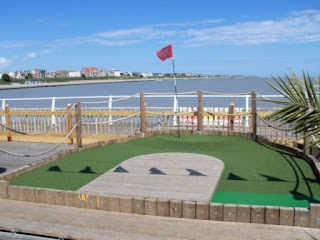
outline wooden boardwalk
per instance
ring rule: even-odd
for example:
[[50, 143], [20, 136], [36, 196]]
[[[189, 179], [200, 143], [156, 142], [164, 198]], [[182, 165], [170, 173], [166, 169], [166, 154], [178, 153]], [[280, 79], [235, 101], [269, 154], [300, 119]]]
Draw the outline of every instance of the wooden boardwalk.
[[224, 168], [223, 162], [216, 158], [205, 155], [185, 153], [160, 153], [138, 156], [127, 160], [91, 182], [80, 189], [79, 192], [112, 195], [122, 195], [159, 198], [209, 202], [213, 194]]
[[283, 226], [235, 223], [173, 218], [149, 216], [101, 211], [51, 205], [40, 204], [7, 200], [0, 200], [0, 230], [28, 233], [37, 235], [50, 236], [58, 238], [75, 239], [100, 239], [139, 239], [143, 240], [168, 239], [252, 239], [270, 240], [285, 239], [291, 240], [296, 239], [302, 240], [320, 239], [320, 230], [307, 228]]

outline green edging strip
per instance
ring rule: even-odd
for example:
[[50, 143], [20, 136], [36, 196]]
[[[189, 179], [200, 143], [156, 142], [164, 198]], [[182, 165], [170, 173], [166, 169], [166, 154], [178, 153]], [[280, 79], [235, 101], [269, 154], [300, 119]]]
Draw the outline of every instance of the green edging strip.
[[[289, 153], [262, 145], [253, 141], [237, 137], [196, 135], [183, 135], [180, 141], [177, 136], [169, 135], [159, 135], [129, 142], [91, 149], [73, 154], [40, 168], [19, 177], [11, 180], [11, 184], [35, 187], [52, 188], [66, 190], [77, 190], [102, 174], [129, 158], [141, 155], [154, 153], [173, 152], [198, 153], [216, 157], [222, 160], [226, 166], [216, 190], [220, 192], [230, 192], [235, 194], [234, 199], [243, 199], [243, 193], [275, 195], [286, 195], [295, 196], [285, 202], [285, 206], [301, 206], [302, 201], [311, 201], [320, 195], [320, 186], [315, 177], [310, 166], [303, 160]], [[270, 197], [270, 205], [280, 205], [276, 202], [281, 198]], [[251, 204], [264, 205], [263, 198], [254, 198], [257, 200]], [[219, 197], [215, 195], [213, 201], [217, 198], [220, 202], [231, 197]]]
[[226, 192], [216, 191], [213, 198], [212, 198], [211, 202], [217, 203], [240, 204], [254, 205], [275, 206], [296, 207], [300, 207], [309, 208], [310, 203], [320, 203], [320, 196], [311, 198], [307, 196], [303, 195], [287, 194], [266, 194], [256, 193], [234, 192]]

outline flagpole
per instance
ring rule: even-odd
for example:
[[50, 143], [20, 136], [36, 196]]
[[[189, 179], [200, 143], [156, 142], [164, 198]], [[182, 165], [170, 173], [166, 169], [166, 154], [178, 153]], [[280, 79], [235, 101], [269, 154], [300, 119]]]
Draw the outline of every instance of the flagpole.
[[[177, 86], [175, 74], [175, 69], [174, 58], [172, 58], [173, 72], [174, 79], [175, 93], [175, 100], [177, 104], [177, 113], [179, 113], [178, 101], [177, 96]], [[177, 118], [178, 122], [178, 133], [179, 139], [181, 139], [180, 128], [180, 117], [178, 114]]]

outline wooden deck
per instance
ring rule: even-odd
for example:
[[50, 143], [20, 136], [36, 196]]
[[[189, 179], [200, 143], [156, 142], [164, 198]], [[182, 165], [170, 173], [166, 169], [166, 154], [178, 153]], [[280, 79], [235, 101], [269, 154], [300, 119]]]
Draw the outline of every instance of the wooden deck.
[[181, 200], [200, 201], [210, 201], [224, 168], [223, 162], [216, 158], [200, 154], [178, 153], [160, 153], [156, 154], [151, 154], [135, 157], [127, 160], [122, 163], [78, 190], [80, 192], [113, 195], [122, 195], [161, 198]]
[[284, 240], [301, 239], [305, 240], [320, 239], [320, 230], [307, 228], [283, 226], [252, 224], [221, 222], [161, 217], [120, 213], [84, 209], [60, 206], [31, 203], [7, 200], [0, 200], [0, 230], [19, 232], [52, 237], [70, 239], [78, 239], [82, 240], [87, 239], [129, 239], [146, 239], [150, 240], [157, 239], [242, 239], [256, 239], [267, 240], [271, 239], [275, 240], [280, 239]]

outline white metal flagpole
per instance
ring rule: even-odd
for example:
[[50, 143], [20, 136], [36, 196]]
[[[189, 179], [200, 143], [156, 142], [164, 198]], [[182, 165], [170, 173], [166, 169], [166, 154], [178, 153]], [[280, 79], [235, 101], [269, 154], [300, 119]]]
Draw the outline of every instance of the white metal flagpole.
[[[178, 99], [177, 96], [177, 84], [175, 74], [175, 69], [174, 58], [172, 58], [173, 72], [174, 79], [175, 93], [175, 100], [176, 112], [179, 113]], [[181, 139], [180, 126], [180, 117], [178, 114], [177, 118], [178, 126], [178, 131], [179, 139]]]

